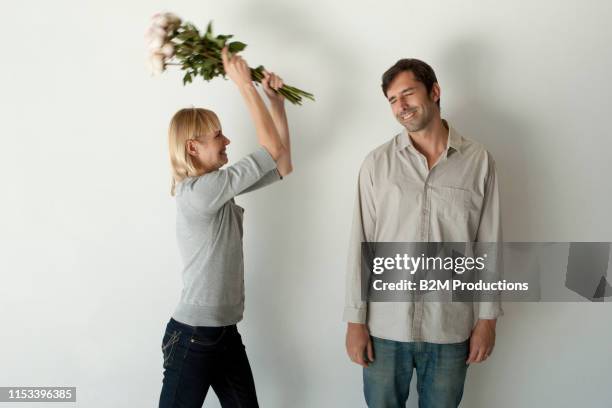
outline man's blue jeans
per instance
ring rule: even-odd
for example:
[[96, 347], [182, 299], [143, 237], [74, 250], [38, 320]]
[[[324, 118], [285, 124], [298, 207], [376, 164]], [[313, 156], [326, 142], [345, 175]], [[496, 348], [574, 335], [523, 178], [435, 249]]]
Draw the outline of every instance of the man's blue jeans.
[[461, 343], [441, 344], [422, 342], [400, 342], [372, 337], [375, 361], [363, 370], [364, 390], [365, 398], [369, 408], [404, 408], [408, 398], [413, 369], [417, 371], [417, 389], [419, 397], [419, 408], [453, 408], [458, 407], [462, 397], [465, 378], [468, 366], [466, 362], [469, 350], [469, 339]]

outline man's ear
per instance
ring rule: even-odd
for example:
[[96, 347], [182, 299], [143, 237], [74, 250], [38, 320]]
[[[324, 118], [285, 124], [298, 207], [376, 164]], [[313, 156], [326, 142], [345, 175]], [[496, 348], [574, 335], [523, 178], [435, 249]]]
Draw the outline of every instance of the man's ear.
[[439, 85], [436, 81], [432, 86], [432, 91], [431, 89], [430, 95], [432, 98], [434, 102], [438, 102], [440, 99], [441, 94], [441, 90]]

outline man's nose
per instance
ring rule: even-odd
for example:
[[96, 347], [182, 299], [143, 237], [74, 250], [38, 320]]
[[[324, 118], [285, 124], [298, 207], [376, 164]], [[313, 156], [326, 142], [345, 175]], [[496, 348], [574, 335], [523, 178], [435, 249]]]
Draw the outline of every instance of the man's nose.
[[406, 100], [402, 99], [401, 104], [402, 110], [411, 110], [412, 108], [412, 107], [408, 101], [409, 100]]

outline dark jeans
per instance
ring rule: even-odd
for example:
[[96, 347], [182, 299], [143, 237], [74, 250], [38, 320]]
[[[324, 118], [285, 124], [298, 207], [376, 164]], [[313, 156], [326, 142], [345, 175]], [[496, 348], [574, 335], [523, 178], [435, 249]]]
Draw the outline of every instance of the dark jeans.
[[367, 406], [373, 408], [404, 408], [409, 394], [411, 378], [415, 369], [417, 374], [417, 390], [419, 397], [418, 408], [454, 408], [458, 407], [462, 398], [464, 385], [468, 366], [466, 362], [469, 350], [469, 339], [463, 342], [448, 344], [439, 344], [423, 342], [402, 342], [372, 337], [374, 352], [374, 362], [363, 370], [364, 390]]
[[162, 343], [164, 375], [159, 408], [182, 407], [194, 407], [201, 408], [209, 388], [212, 387], [223, 407], [258, 407], [254, 382], [251, 370], [243, 343], [235, 325], [222, 327], [194, 327], [169, 319]]

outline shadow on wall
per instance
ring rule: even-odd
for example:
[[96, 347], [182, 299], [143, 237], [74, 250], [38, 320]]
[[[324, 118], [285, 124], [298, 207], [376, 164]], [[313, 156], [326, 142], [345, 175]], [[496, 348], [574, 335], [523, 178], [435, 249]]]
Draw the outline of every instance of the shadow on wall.
[[[498, 84], [491, 82], [496, 70], [500, 69], [496, 45], [477, 35], [454, 40], [440, 53], [444, 75], [438, 74], [440, 82], [453, 85], [453, 99], [460, 102], [452, 109], [453, 115], [449, 119], [461, 133], [482, 143], [492, 154], [496, 162], [499, 177], [504, 237], [506, 241], [528, 239], [536, 234], [537, 221], [531, 208], [532, 200], [538, 199], [529, 195], [530, 163], [538, 158], [530, 146], [537, 135], [528, 128], [529, 118], [512, 116], [502, 107], [497, 98]], [[491, 374], [505, 364], [513, 364], [509, 360], [513, 354], [507, 349], [517, 341], [522, 341], [524, 334], [520, 332], [520, 323], [516, 316], [506, 315], [500, 319], [500, 330], [505, 336], [498, 336], [496, 342], [496, 358], [481, 365], [475, 364], [471, 366], [468, 375], [463, 402], [475, 407], [485, 407], [490, 405], [492, 396], [487, 390], [495, 390], [499, 385], [495, 376]], [[537, 319], [538, 310], [534, 310], [532, 318]], [[444, 88], [442, 94], [442, 107], [444, 110]], [[509, 82], [518, 78], [508, 78]]]
[[[302, 292], [317, 284], [311, 277], [297, 270], [312, 261], [304, 258], [317, 249], [304, 251], [305, 247], [312, 246], [321, 234], [319, 221], [305, 222], [310, 208], [314, 214], [322, 204], [319, 198], [322, 180], [308, 178], [305, 183], [284, 185], [281, 191], [266, 191], [265, 201], [273, 205], [274, 218], [254, 216], [244, 237], [250, 239], [265, 237], [265, 242], [257, 241], [258, 259], [256, 266], [253, 257], [246, 259], [245, 274], [253, 273], [257, 275], [247, 289], [246, 314], [249, 318], [247, 342], [254, 344], [265, 342], [267, 347], [257, 347], [257, 353], [248, 357], [256, 361], [261, 372], [254, 371], [256, 383], [261, 390], [260, 402], [268, 400], [279, 406], [307, 406], [313, 395], [312, 382], [317, 383], [307, 375], [312, 364], [310, 351], [297, 352], [312, 331], [307, 322], [296, 326], [295, 318], [304, 305], [295, 305], [297, 291]], [[356, 113], [348, 109], [339, 109], [349, 100], [354, 100], [357, 93], [353, 86], [359, 76], [358, 57], [344, 44], [346, 32], [322, 39], [321, 34], [329, 31], [329, 27], [318, 27], [316, 17], [308, 18], [309, 7], [297, 7], [287, 3], [260, 1], [234, 10], [234, 14], [237, 21], [249, 26], [267, 40], [266, 46], [279, 54], [279, 61], [298, 49], [308, 65], [293, 65], [288, 72], [277, 72], [289, 82], [315, 94], [316, 102], [305, 101], [303, 107], [288, 106], [289, 124], [292, 131], [292, 143], [295, 154], [307, 158], [300, 164], [300, 173], [309, 174], [318, 161], [309, 158], [320, 158], [331, 153], [335, 145], [344, 143], [344, 137], [338, 137], [339, 126]], [[253, 61], [258, 64], [265, 62], [267, 69], [276, 70], [272, 61]], [[346, 72], [342, 78], [330, 78], [331, 73]], [[329, 313], [339, 322], [341, 310]], [[295, 208], [306, 209], [301, 215], [296, 217]], [[288, 265], [302, 265], [292, 270], [287, 269]], [[292, 79], [301, 77], [310, 79], [306, 82]], [[263, 212], [259, 209], [254, 209], [251, 214]], [[343, 339], [332, 340], [342, 343]], [[313, 344], [313, 350], [320, 346]]]
[[[497, 83], [492, 83], [493, 73], [501, 68], [497, 65], [496, 44], [488, 44], [485, 39], [464, 37], [451, 43], [440, 55], [445, 76], [439, 79], [442, 83], [453, 84], [453, 98], [460, 102], [452, 108], [453, 115], [450, 119], [463, 134], [480, 142], [492, 153], [497, 165], [500, 182], [504, 236], [505, 241], [519, 241], [528, 239], [536, 234], [537, 222], [530, 207], [537, 198], [530, 195], [530, 164], [542, 159], [531, 146], [538, 136], [528, 128], [530, 118], [511, 116], [497, 101], [499, 97]], [[444, 109], [444, 88], [442, 94], [442, 109]], [[507, 78], [508, 82], [517, 81], [517, 78]]]
[[[306, 157], [316, 157], [329, 151], [334, 144], [343, 142], [341, 137], [329, 137], [338, 134], [338, 125], [351, 119], [356, 112], [341, 107], [347, 107], [347, 101], [355, 101], [358, 94], [354, 85], [362, 77], [359, 62], [363, 55], [351, 52], [352, 48], [345, 45], [355, 38], [346, 33], [336, 32], [330, 35], [330, 26], [318, 26], [316, 16], [308, 17], [310, 8], [306, 7], [293, 7], [291, 3], [284, 3], [280, 5], [277, 1], [264, 1], [250, 4], [235, 15], [238, 21], [242, 20], [269, 41], [267, 47], [276, 51], [283, 60], [295, 50], [299, 50], [300, 55], [304, 55], [308, 65], [294, 65], [289, 72], [278, 72], [291, 80], [292, 74], [296, 73], [310, 80], [308, 84], [296, 83], [315, 95], [316, 102], [305, 101], [303, 108], [296, 108], [303, 112], [314, 112], [314, 121], [303, 114], [292, 116], [290, 125], [294, 130], [307, 129], [312, 130], [302, 142], [300, 154]], [[343, 73], [342, 78], [333, 78], [329, 76], [339, 72]], [[270, 70], [275, 68], [268, 62]], [[317, 88], [322, 84], [327, 86]]]

